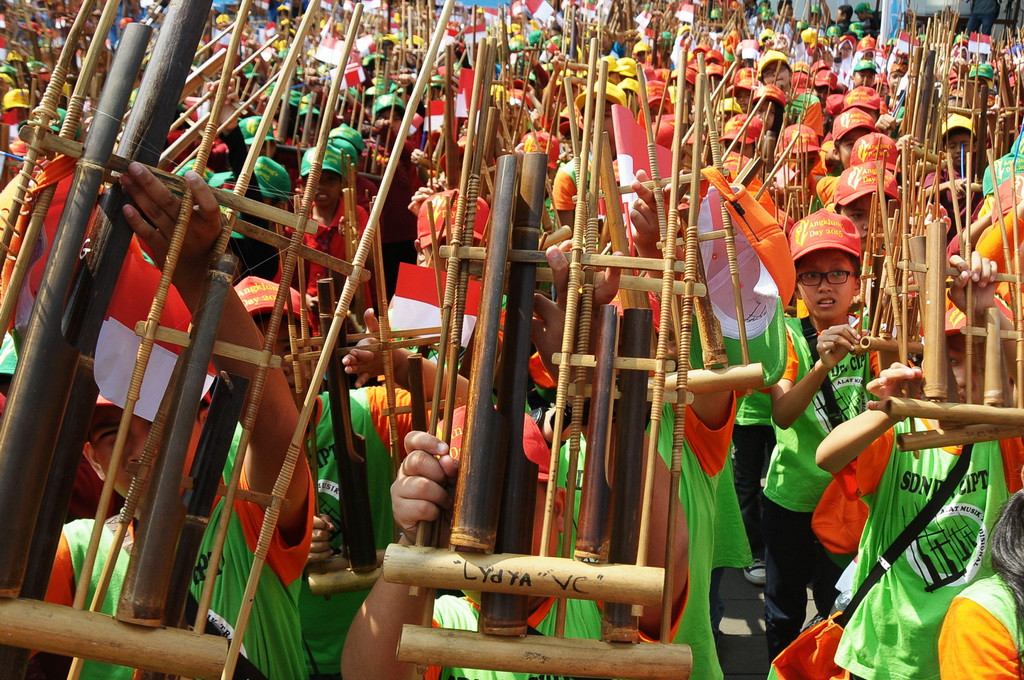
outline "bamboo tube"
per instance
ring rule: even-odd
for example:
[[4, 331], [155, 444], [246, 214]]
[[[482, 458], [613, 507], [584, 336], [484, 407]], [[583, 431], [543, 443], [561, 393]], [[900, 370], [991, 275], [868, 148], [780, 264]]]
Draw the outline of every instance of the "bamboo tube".
[[483, 665], [493, 669], [548, 676], [607, 677], [642, 680], [685, 680], [689, 675], [692, 659], [690, 648], [684, 645], [636, 645], [575, 639], [571, 640], [540, 636], [517, 638], [486, 636], [464, 631], [422, 628], [406, 624], [403, 629], [398, 651], [398, 661], [458, 667], [478, 667]]
[[[632, 564], [636, 562], [639, 542], [639, 518], [643, 493], [636, 481], [642, 478], [642, 461], [647, 383], [647, 371], [625, 370], [620, 373], [619, 383], [622, 396], [616, 416], [616, 428], [611, 467], [612, 475], [611, 521], [608, 558], [613, 563]], [[650, 355], [653, 314], [650, 310], [626, 309], [623, 315], [623, 329], [620, 354], [629, 357], [646, 357]], [[630, 605], [618, 603], [605, 603], [603, 610], [601, 639], [607, 641], [636, 642], [638, 638], [638, 621]]]
[[897, 435], [896, 442], [900, 451], [917, 451], [932, 448], [955, 446], [1014, 438], [1024, 436], [1024, 427], [983, 425], [969, 425], [952, 429], [924, 431]]
[[[985, 312], [985, 357], [984, 390], [983, 400], [986, 406], [1004, 406], [1004, 382], [1008, 374], [1002, 354], [1002, 339], [1000, 331], [1000, 312], [994, 308], [987, 308]], [[973, 338], [967, 337], [967, 344], [973, 344]]]
[[885, 411], [894, 417], [905, 418], [910, 417], [928, 419], [944, 422], [971, 424], [1002, 425], [1016, 427], [1024, 427], [1024, 409], [1004, 407], [996, 407], [972, 404], [956, 404], [932, 402], [921, 400], [892, 397], [885, 403]]
[[514, 201], [515, 181], [518, 168], [518, 156], [506, 155], [498, 161], [499, 187], [495, 197], [494, 214], [488, 250], [489, 257], [485, 270], [470, 376], [470, 397], [466, 412], [454, 509], [452, 518], [451, 543], [454, 549], [485, 552], [493, 551], [497, 535], [498, 503], [507, 453], [493, 446], [497, 433], [503, 429], [501, 419], [494, 410], [492, 398], [498, 345], [499, 320]]
[[948, 392], [946, 377], [947, 356], [945, 330], [946, 294], [945, 290], [946, 270], [945, 247], [945, 231], [942, 222], [935, 220], [927, 226], [926, 243], [928, 269], [925, 276], [924, 307], [924, 335], [925, 339], [923, 367], [925, 380], [924, 391], [925, 397], [933, 401], [946, 401]]
[[145, 513], [141, 520], [128, 569], [121, 589], [117, 617], [121, 621], [154, 627], [164, 623], [167, 595], [172, 586], [171, 580], [174, 555], [167, 547], [177, 544], [185, 519], [186, 510], [179, 493], [180, 479], [186, 463], [213, 346], [237, 262], [234, 256], [224, 255], [208, 274], [202, 302], [193, 321], [192, 341], [179, 358], [181, 377], [174, 386], [173, 409], [168, 423], [169, 435], [163, 444], [159, 467], [151, 481]]
[[184, 630], [169, 628], [146, 628], [122, 623], [107, 615], [94, 612], [73, 612], [63, 605], [31, 600], [0, 598], [0, 643], [60, 655], [72, 655], [97, 661], [171, 673], [181, 676], [213, 680], [219, 676], [227, 654], [227, 640], [217, 635], [200, 635]]
[[563, 597], [654, 606], [660, 604], [663, 569], [655, 567], [638, 567], [634, 565], [588, 563], [566, 558], [513, 554], [486, 554], [450, 551], [442, 549], [392, 544], [386, 550], [383, 562], [383, 577], [388, 583], [415, 584], [426, 587], [513, 594], [535, 597]]
[[612, 390], [615, 380], [614, 358], [618, 342], [619, 318], [618, 311], [613, 305], [603, 305], [597, 313], [597, 342], [595, 353], [597, 364], [591, 383], [593, 391], [590, 406], [587, 457], [583, 473], [577, 529], [575, 559], [603, 561], [608, 561], [610, 520], [611, 480], [608, 474], [612, 436]]
[[[536, 265], [514, 263], [509, 269], [501, 363], [499, 371], [497, 409], [504, 426], [501, 438], [508, 450], [495, 549], [501, 553], [527, 553], [533, 550], [538, 470], [536, 465], [526, 458], [523, 448], [524, 420], [520, 415], [529, 390], [529, 377], [522, 367], [527, 364], [532, 347], [530, 338], [533, 320], [533, 299], [536, 277]], [[539, 230], [544, 203], [547, 154], [529, 153], [524, 155], [511, 238], [513, 248], [536, 248], [539, 240]], [[482, 596], [478, 629], [482, 634], [527, 635], [530, 601], [524, 597], [487, 593]]]

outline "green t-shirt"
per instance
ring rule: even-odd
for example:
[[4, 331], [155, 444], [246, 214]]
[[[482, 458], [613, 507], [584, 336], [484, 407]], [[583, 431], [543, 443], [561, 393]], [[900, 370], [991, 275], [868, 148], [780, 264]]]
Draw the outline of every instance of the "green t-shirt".
[[[311, 593], [307, 582], [303, 578], [299, 600], [303, 639], [307, 647], [306, 666], [308, 675], [337, 673], [346, 636], [352, 621], [370, 591], [361, 591], [334, 594], [329, 597], [318, 597]], [[393, 540], [394, 530], [389, 491], [392, 480], [392, 465], [389, 451], [374, 428], [367, 393], [367, 388], [350, 391], [350, 404], [353, 430], [365, 438], [365, 453], [369, 491], [372, 507], [375, 542], [378, 549], [384, 548]], [[331, 547], [340, 550], [343, 546], [337, 463], [329, 398], [325, 392], [321, 397], [321, 416], [316, 426], [318, 506], [320, 512], [328, 515], [335, 528], [331, 536]]]
[[[300, 578], [285, 586], [268, 563], [262, 570], [251, 615], [245, 632], [242, 653], [269, 678], [284, 680], [305, 678], [304, 652], [301, 647], [297, 602]], [[254, 557], [236, 510], [230, 518], [224, 549], [207, 620], [224, 636], [231, 638]], [[214, 539], [223, 508], [223, 500], [218, 500], [213, 511], [197, 557], [190, 590], [196, 600], [200, 599]], [[69, 547], [76, 579], [80, 570], [91, 535], [93, 520], [83, 519], [65, 525], [64, 532]], [[115, 610], [130, 557], [123, 549], [119, 554], [109, 590], [101, 611], [112, 614]], [[87, 662], [83, 670], [83, 677], [92, 679], [131, 678], [132, 669], [93, 662]], [[236, 501], [236, 508], [248, 513], [248, 518], [257, 536], [263, 512], [252, 512], [243, 501]], [[99, 555], [106, 555], [113, 538], [112, 531], [103, 531]], [[89, 592], [90, 601], [103, 566], [100, 559], [94, 570]], [[233, 465], [240, 429], [236, 433], [225, 469], [230, 470]]]
[[725, 567], [746, 567], [754, 562], [744, 525], [734, 484], [734, 470], [731, 456], [726, 456], [724, 469], [713, 478], [716, 487], [715, 532], [714, 553], [712, 568]]
[[762, 425], [771, 426], [772, 422], [771, 417], [772, 406], [769, 392], [755, 391], [751, 394], [742, 396], [737, 399], [737, 407], [735, 425]]
[[[442, 628], [473, 631], [477, 630], [479, 611], [469, 599], [447, 595], [436, 599], [434, 609], [434, 622]], [[568, 599], [566, 608], [565, 638], [599, 639], [601, 628], [601, 615], [596, 602], [591, 601]], [[445, 667], [440, 669], [439, 680], [576, 680], [562, 676], [540, 676], [523, 673]], [[544, 636], [554, 636], [556, 607], [549, 603], [543, 606], [551, 608], [533, 628]]]
[[[770, 500], [794, 512], [812, 513], [832, 476], [816, 465], [815, 454], [818, 446], [832, 428], [827, 417], [822, 394], [819, 389], [811, 403], [789, 428], [783, 429], [775, 426], [776, 446], [771, 455], [764, 493]], [[865, 386], [871, 379], [870, 355], [850, 353], [829, 372], [828, 378], [831, 382], [836, 401], [845, 420], [852, 418], [865, 410], [866, 398]], [[786, 318], [789, 341], [793, 344], [798, 362], [797, 382], [809, 372], [813, 365], [808, 344], [804, 337], [800, 319]]]
[[[942, 621], [953, 598], [975, 579], [992, 574], [986, 549], [997, 514], [1009, 495], [999, 442], [975, 444], [969, 468], [957, 490], [919, 537], [865, 597], [847, 625], [835, 658], [839, 665], [866, 679], [930, 680], [939, 678], [938, 641]], [[927, 449], [916, 455], [897, 451], [893, 443], [886, 462], [875, 490], [863, 497], [870, 511], [860, 544], [854, 582], [856, 587], [949, 473], [958, 457], [942, 449]], [[909, 421], [899, 422], [894, 429], [896, 434], [909, 431]], [[916, 430], [927, 429], [919, 421]]]

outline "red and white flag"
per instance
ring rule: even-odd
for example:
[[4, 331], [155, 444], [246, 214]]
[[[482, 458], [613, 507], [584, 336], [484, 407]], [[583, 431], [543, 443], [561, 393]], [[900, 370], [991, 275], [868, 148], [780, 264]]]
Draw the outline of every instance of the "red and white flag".
[[448, 45], [456, 44], [459, 33], [459, 29], [457, 25], [453, 24], [449, 24], [446, 28], [445, 36], [442, 36], [441, 44], [442, 48]]
[[495, 21], [499, 18], [499, 13], [497, 8], [481, 8], [481, 12], [483, 16], [485, 23], [489, 25]]
[[[651, 170], [647, 147], [647, 138], [645, 129], [637, 122], [630, 110], [615, 103], [611, 110], [616, 147], [616, 155], [619, 186], [630, 186], [636, 178], [636, 171], [643, 170], [651, 177]], [[660, 175], [670, 174], [672, 155], [668, 148], [658, 145], [657, 151]], [[629, 216], [630, 210], [637, 197], [636, 193], [629, 193], [621, 196], [622, 207], [625, 217], [626, 225], [630, 225]]]
[[[142, 339], [135, 333], [136, 323], [146, 320], [152, 298], [156, 291], [161, 272], [143, 260], [141, 251], [134, 240], [123, 266], [97, 341], [94, 376], [101, 396], [116, 405], [124, 407], [137, 353]], [[149, 359], [134, 414], [152, 422], [169, 383], [180, 350], [176, 346], [155, 344]], [[173, 329], [187, 331], [192, 318], [174, 287], [169, 290], [160, 324]], [[207, 376], [204, 392], [212, 385], [212, 376]]]
[[336, 66], [340, 64], [341, 58], [341, 47], [338, 40], [333, 36], [333, 27], [334, 23], [333, 19], [329, 19], [320, 34], [319, 44], [313, 58], [319, 61], [331, 65]]
[[[390, 324], [394, 331], [441, 327], [441, 305], [439, 301], [437, 282], [434, 269], [401, 262], [395, 292], [390, 304], [389, 315]], [[478, 280], [470, 279], [466, 297], [465, 313], [461, 341], [463, 347], [468, 345], [477, 321], [482, 285]], [[440, 287], [444, 289], [447, 274], [443, 270], [440, 274]]]
[[426, 120], [426, 129], [433, 131], [441, 130], [443, 128], [445, 104], [444, 100], [430, 100], [428, 103], [428, 114]]
[[681, 22], [691, 24], [694, 22], [694, 17], [695, 9], [693, 4], [686, 3], [681, 5], [676, 15]]
[[373, 11], [381, 9], [382, 4], [381, 0], [362, 0], [364, 7], [364, 11]]
[[900, 31], [897, 38], [894, 48], [894, 52], [899, 52], [905, 54], [909, 54], [911, 49], [911, 35], [906, 31]]
[[356, 39], [355, 45], [358, 52], [362, 55], [367, 55], [373, 52], [375, 47], [375, 44], [373, 35], [367, 34]]
[[969, 37], [968, 50], [969, 54], [991, 55], [991, 37], [988, 35], [975, 33], [971, 33]]
[[652, 13], [646, 10], [639, 13], [635, 18], [635, 22], [640, 29], [646, 29], [650, 23], [653, 17]]
[[475, 75], [473, 69], [464, 68], [460, 71], [458, 87], [456, 98], [455, 115], [460, 118], [468, 118], [468, 107], [470, 103]]
[[533, 18], [541, 22], [545, 22], [554, 16], [555, 12], [554, 7], [545, 0], [526, 0], [526, 5]]
[[351, 60], [347, 65], [344, 74], [346, 87], [357, 87], [365, 81], [365, 72], [361, 64], [358, 60]]
[[472, 42], [479, 43], [486, 39], [487, 27], [483, 22], [475, 25], [466, 27], [465, 32], [465, 38], [467, 42]]
[[740, 43], [741, 58], [747, 60], [757, 60], [760, 56], [760, 52], [758, 42], [752, 38], [748, 40], [745, 40]]

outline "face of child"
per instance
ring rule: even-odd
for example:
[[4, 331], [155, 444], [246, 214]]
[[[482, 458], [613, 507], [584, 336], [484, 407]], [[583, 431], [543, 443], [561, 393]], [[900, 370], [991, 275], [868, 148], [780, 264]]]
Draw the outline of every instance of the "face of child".
[[852, 130], [842, 137], [835, 145], [834, 153], [838, 154], [840, 162], [844, 168], [850, 167], [850, 161], [852, 157], [852, 150], [854, 145], [858, 139], [868, 133], [865, 128]]
[[[95, 407], [83, 452], [100, 478], [105, 479], [107, 469], [113, 456], [114, 446], [123, 412], [119, 406], [104, 404]], [[132, 464], [140, 461], [152, 423], [134, 414], [130, 422], [121, 464], [117, 470], [114, 485], [116, 491], [123, 496], [127, 495], [132, 476], [129, 470]], [[183, 474], [189, 470], [200, 436], [205, 407], [195, 421]]]
[[320, 210], [328, 210], [336, 207], [341, 196], [344, 185], [341, 175], [329, 170], [324, 170], [321, 175], [320, 181], [313, 201]]
[[852, 82], [854, 87], [859, 87], [861, 86], [873, 88], [875, 85], [876, 73], [871, 71], [855, 71], [852, 76]]
[[790, 91], [791, 87], [792, 73], [788, 66], [778, 61], [777, 64], [768, 66], [765, 70], [762, 79], [765, 84], [774, 85], [779, 88], [784, 92]]
[[971, 149], [972, 137], [971, 132], [962, 128], [955, 128], [946, 136], [946, 149], [948, 154], [954, 158], [954, 167], [958, 168], [961, 160], [965, 155], [966, 151]]
[[967, 381], [966, 346], [965, 336], [959, 333], [947, 334], [947, 343], [952, 371], [957, 384], [960, 401], [964, 403], [981, 403], [981, 398], [984, 387], [984, 350], [980, 344], [976, 344], [973, 356], [971, 371], [973, 375], [970, 400], [967, 399]]
[[[859, 288], [859, 280], [856, 275], [852, 256], [846, 252], [832, 249], [825, 249], [806, 254], [796, 263], [797, 281], [797, 292], [806, 305], [812, 319], [827, 327], [847, 323], [848, 312], [853, 299]], [[823, 275], [819, 284], [814, 286], [803, 283], [801, 275], [810, 272], [826, 274], [832, 272], [847, 272], [845, 281], [837, 284], [829, 282], [828, 277]]]
[[872, 199], [872, 195], [868, 194], [857, 199], [843, 206], [837, 206], [839, 214], [843, 215], [849, 218], [857, 229], [862, 239], [862, 244], [866, 235], [870, 216], [870, 211]]

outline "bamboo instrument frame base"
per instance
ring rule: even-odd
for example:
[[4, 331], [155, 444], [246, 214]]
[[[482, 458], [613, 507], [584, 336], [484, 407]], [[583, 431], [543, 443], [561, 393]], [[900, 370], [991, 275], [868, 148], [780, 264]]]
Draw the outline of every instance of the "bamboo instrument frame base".
[[692, 658], [690, 647], [682, 644], [620, 643], [540, 636], [508, 637], [484, 635], [473, 632], [436, 628], [428, 628], [407, 624], [403, 628], [396, 657], [401, 662], [452, 667], [478, 668], [553, 676], [620, 678], [632, 680], [685, 680], [690, 677]]
[[[351, 570], [349, 560], [339, 556], [330, 558], [318, 564], [308, 568], [306, 576], [311, 593], [315, 596], [326, 596], [342, 593], [369, 590], [381, 575], [380, 566], [367, 572], [355, 572]], [[377, 550], [377, 565], [383, 561], [384, 550]]]
[[215, 679], [220, 677], [227, 658], [228, 639], [215, 635], [199, 634], [175, 628], [152, 628], [123, 623], [106, 614], [77, 610], [61, 605], [34, 600], [0, 599], [0, 644], [149, 670], [191, 678]]
[[887, 401], [884, 410], [892, 416], [900, 418], [914, 417], [939, 421], [978, 425], [1003, 426], [1024, 428], [1024, 409], [970, 404], [934, 402], [925, 400], [892, 397]]
[[383, 562], [383, 576], [386, 582], [430, 588], [504, 593], [537, 597], [561, 597], [652, 606], [661, 606], [664, 572], [663, 568], [616, 564], [591, 564], [565, 558], [526, 555], [461, 553], [437, 548], [391, 544], [386, 550]]

